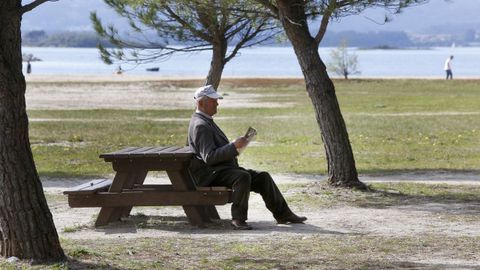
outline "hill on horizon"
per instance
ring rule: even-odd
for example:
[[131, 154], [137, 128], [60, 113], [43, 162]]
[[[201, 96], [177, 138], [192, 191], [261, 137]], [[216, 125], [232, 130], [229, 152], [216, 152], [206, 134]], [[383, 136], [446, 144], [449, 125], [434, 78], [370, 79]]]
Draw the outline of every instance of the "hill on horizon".
[[[332, 21], [329, 26], [329, 31], [354, 31], [361, 32], [384, 31], [399, 31], [436, 34], [445, 33], [453, 33], [471, 28], [480, 30], [480, 20], [478, 14], [480, 0], [434, 0], [422, 5], [405, 9], [403, 13], [389, 16], [394, 20], [386, 24], [381, 24], [385, 14], [384, 10], [378, 9], [371, 9], [361, 14], [342, 18], [337, 21]], [[128, 29], [128, 24], [112, 10], [101, 0], [63, 0], [56, 2], [48, 2], [25, 14], [22, 23], [22, 31], [44, 30], [48, 33], [71, 31], [93, 31], [89, 16], [90, 12], [96, 11], [105, 23], [114, 23], [119, 28]]]

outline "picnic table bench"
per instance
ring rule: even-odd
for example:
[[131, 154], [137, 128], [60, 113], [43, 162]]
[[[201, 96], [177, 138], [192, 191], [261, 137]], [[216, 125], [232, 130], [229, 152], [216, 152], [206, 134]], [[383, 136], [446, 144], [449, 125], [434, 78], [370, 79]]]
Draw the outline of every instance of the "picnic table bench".
[[[102, 226], [128, 216], [134, 206], [182, 206], [191, 225], [201, 226], [215, 219], [221, 219], [214, 205], [224, 205], [231, 201], [231, 191], [225, 187], [197, 187], [189, 172], [188, 167], [193, 156], [188, 147], [176, 147], [130, 147], [117, 151], [99, 155], [107, 162], [111, 162], [116, 175], [113, 180], [96, 180], [88, 182], [64, 191], [68, 198], [69, 207], [102, 207], [94, 226]], [[144, 184], [148, 171], [165, 171], [172, 184]]]

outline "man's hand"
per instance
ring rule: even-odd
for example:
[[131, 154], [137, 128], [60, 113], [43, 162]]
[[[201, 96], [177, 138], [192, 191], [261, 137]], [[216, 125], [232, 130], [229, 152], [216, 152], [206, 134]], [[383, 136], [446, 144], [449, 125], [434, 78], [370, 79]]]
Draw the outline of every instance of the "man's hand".
[[238, 149], [245, 147], [248, 143], [248, 140], [244, 137], [243, 136], [238, 138], [233, 142], [237, 150]]

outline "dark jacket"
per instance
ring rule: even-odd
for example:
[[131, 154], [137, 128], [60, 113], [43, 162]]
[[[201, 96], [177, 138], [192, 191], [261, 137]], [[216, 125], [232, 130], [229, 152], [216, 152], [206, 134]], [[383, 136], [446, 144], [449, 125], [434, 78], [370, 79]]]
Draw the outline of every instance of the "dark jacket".
[[226, 136], [212, 120], [199, 113], [193, 113], [189, 126], [188, 137], [188, 143], [190, 150], [194, 153], [194, 157], [190, 165], [190, 171], [199, 186], [208, 186], [213, 180], [215, 172], [230, 168], [239, 168], [237, 159], [238, 153], [234, 144], [230, 142]]

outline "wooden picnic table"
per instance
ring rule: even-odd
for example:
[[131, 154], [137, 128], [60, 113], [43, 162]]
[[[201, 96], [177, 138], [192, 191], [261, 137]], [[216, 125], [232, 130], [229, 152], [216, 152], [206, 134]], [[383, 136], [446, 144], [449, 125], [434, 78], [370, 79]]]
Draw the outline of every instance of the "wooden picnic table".
[[[192, 225], [202, 226], [213, 219], [221, 219], [214, 205], [224, 205], [230, 201], [231, 191], [225, 187], [197, 187], [189, 172], [188, 167], [193, 156], [188, 147], [171, 147], [130, 147], [117, 151], [99, 155], [107, 162], [111, 162], [116, 175], [113, 180], [95, 180], [72, 188], [64, 192], [68, 197], [69, 207], [102, 207], [94, 226], [102, 226], [128, 216], [134, 206], [182, 206], [189, 220]], [[167, 185], [155, 184], [145, 185], [144, 181], [149, 171], [166, 171], [171, 183]]]

